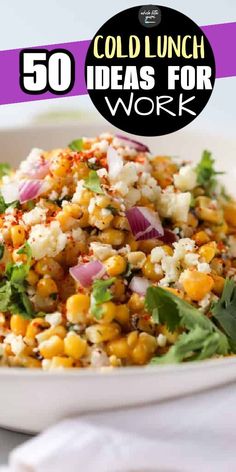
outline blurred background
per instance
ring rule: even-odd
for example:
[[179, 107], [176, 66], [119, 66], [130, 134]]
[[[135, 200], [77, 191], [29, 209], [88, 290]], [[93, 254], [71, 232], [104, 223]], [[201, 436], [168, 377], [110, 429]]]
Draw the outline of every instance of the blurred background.
[[[86, 2], [79, 0], [42, 0], [38, 3], [31, 0], [13, 0], [5, 1], [1, 0], [0, 29], [0, 46], [1, 50], [27, 47], [41, 45], [91, 39], [103, 23], [121, 10], [140, 4], [150, 4], [150, 0], [112, 0], [93, 0]], [[86, 122], [101, 119], [88, 96], [83, 96], [30, 102], [20, 104], [6, 105], [0, 106], [0, 128], [7, 127], [20, 126], [34, 122], [43, 123], [76, 122], [82, 120]], [[230, 135], [234, 136], [235, 132], [236, 100], [235, 88], [236, 84], [236, 77], [223, 79], [217, 79], [211, 99], [202, 113], [187, 129], [192, 130], [204, 130], [214, 134]], [[236, 0], [230, 0], [199, 0], [195, 2], [187, 0], [162, 0], [160, 4], [177, 9], [193, 19], [198, 25], [203, 25], [236, 21]], [[232, 43], [232, 50], [224, 53], [232, 55], [232, 60], [236, 60], [234, 47]]]

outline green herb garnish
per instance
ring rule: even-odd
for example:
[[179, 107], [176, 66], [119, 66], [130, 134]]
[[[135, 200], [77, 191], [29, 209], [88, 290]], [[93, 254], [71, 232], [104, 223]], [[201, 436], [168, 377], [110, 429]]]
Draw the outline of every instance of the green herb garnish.
[[5, 163], [0, 163], [0, 180], [3, 176], [8, 175], [11, 173], [11, 166], [9, 164]]
[[205, 150], [204, 150], [202, 155], [201, 160], [196, 167], [197, 177], [197, 183], [202, 187], [203, 187], [207, 195], [211, 196], [214, 192], [216, 188], [217, 184], [217, 179], [214, 177], [217, 175], [223, 174], [223, 172], [219, 172], [215, 171], [214, 166], [215, 161], [212, 157], [212, 155], [209, 151]]
[[103, 190], [102, 190], [99, 177], [96, 171], [95, 170], [91, 170], [89, 173], [88, 179], [87, 177], [85, 180], [84, 187], [98, 194], [104, 194]]
[[35, 208], [35, 202], [33, 200], [29, 200], [26, 204], [27, 208], [28, 211], [29, 209], [29, 211]]
[[34, 316], [33, 307], [31, 301], [30, 301], [26, 292], [26, 278], [28, 274], [30, 269], [31, 259], [31, 249], [27, 242], [18, 252], [18, 254], [26, 254], [27, 258], [26, 263], [7, 264], [6, 271], [3, 279], [0, 283], [0, 311], [4, 312], [8, 311], [14, 314], [18, 313], [26, 318], [30, 319]]
[[91, 296], [92, 301], [91, 312], [95, 317], [97, 319], [101, 319], [103, 315], [103, 308], [101, 305], [106, 302], [109, 301], [113, 298], [113, 294], [111, 293], [110, 288], [115, 281], [116, 280], [114, 277], [106, 280], [95, 280], [93, 284], [93, 288]]
[[73, 151], [81, 152], [80, 151], [82, 150], [83, 146], [83, 139], [81, 138], [74, 140], [67, 146]]
[[12, 208], [19, 208], [20, 202], [17, 200], [18, 201], [14, 201], [10, 203], [6, 204], [4, 199], [2, 195], [0, 193], [0, 214], [4, 213], [5, 212], [7, 208], [11, 207]]
[[156, 364], [179, 362], [186, 360], [196, 360], [207, 358], [217, 354], [222, 355], [226, 355], [230, 348], [227, 338], [208, 317], [203, 314], [195, 307], [168, 291], [160, 287], [148, 287], [145, 299], [145, 305], [147, 310], [152, 316], [154, 321], [158, 323], [165, 324], [170, 331], [174, 331], [179, 328], [185, 328], [187, 332], [180, 335], [175, 343], [164, 356], [152, 358], [151, 363]]
[[108, 209], [112, 214], [112, 215], [116, 216], [118, 213], [118, 209], [113, 206], [110, 204], [105, 208]]
[[94, 162], [89, 162], [89, 161], [88, 159], [87, 164], [88, 168], [92, 170], [97, 170], [101, 168], [102, 167], [98, 164], [100, 163]]
[[227, 192], [225, 188], [225, 186], [221, 186], [220, 195], [223, 199], [227, 201], [231, 201], [232, 199], [232, 198]]
[[1, 242], [0, 244], [0, 261], [3, 257], [4, 253], [4, 246]]
[[231, 279], [226, 279], [223, 292], [221, 297], [213, 307], [212, 314], [226, 334], [233, 343], [236, 343], [236, 287], [235, 282]]

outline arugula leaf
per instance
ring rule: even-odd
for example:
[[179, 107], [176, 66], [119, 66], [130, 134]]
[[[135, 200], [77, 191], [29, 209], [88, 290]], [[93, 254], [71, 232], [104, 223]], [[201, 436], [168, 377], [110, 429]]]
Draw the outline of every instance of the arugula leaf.
[[221, 351], [221, 340], [219, 332], [210, 332], [201, 328], [198, 324], [194, 329], [187, 333], [180, 335], [175, 344], [169, 350], [165, 355], [160, 357], [156, 357], [152, 359], [151, 364], [158, 364], [177, 363], [182, 362], [185, 360], [202, 360], [208, 358], [212, 356], [216, 353]]
[[91, 170], [89, 173], [88, 179], [87, 177], [85, 180], [84, 187], [85, 187], [97, 194], [104, 194], [103, 190], [102, 190], [99, 177], [96, 171], [95, 170]]
[[3, 176], [8, 175], [11, 173], [11, 166], [7, 163], [0, 163], [0, 180]]
[[221, 297], [218, 301], [214, 306], [212, 310], [212, 314], [227, 335], [233, 343], [236, 343], [236, 286], [235, 282], [231, 279], [226, 279], [223, 292]]
[[215, 161], [212, 157], [212, 155], [210, 151], [204, 150], [202, 155], [201, 160], [196, 167], [197, 177], [197, 181], [199, 185], [203, 187], [208, 195], [211, 195], [215, 190], [217, 184], [217, 180], [215, 178], [216, 175], [219, 175], [224, 173], [215, 171], [214, 166]]
[[0, 244], [0, 261], [3, 257], [4, 253], [4, 246], [1, 242]]
[[70, 143], [69, 143], [68, 147], [73, 151], [81, 152], [80, 151], [82, 150], [83, 146], [83, 139], [81, 138], [77, 138], [79, 139], [74, 140]]
[[177, 341], [163, 357], [163, 361], [158, 357], [153, 359], [153, 363], [166, 362], [180, 362], [182, 358], [189, 355], [190, 351], [200, 351], [194, 353], [194, 359], [201, 359], [214, 354], [226, 354], [229, 350], [229, 344], [226, 337], [208, 317], [203, 314], [196, 308], [187, 302], [181, 299], [172, 293], [160, 287], [149, 287], [146, 292], [145, 305], [148, 312], [152, 314], [153, 320], [158, 323], [166, 324], [169, 330], [173, 331], [180, 327], [185, 329], [189, 332], [179, 336]]
[[97, 319], [101, 319], [103, 315], [103, 307], [99, 305], [111, 300], [114, 297], [109, 289], [114, 282], [115, 282], [115, 278], [114, 277], [106, 280], [95, 280], [93, 284], [92, 297], [91, 296], [92, 301], [91, 312], [95, 317]]

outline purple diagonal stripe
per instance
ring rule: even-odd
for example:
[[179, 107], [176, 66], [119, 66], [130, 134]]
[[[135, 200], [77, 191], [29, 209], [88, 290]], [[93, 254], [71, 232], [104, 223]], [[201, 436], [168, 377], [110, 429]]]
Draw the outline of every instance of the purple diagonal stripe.
[[219, 24], [213, 25], [201, 26], [202, 29], [206, 35], [212, 47], [214, 53], [216, 66], [216, 78], [222, 78], [236, 76], [236, 53], [235, 49], [236, 39], [236, 21], [231, 23]]
[[[219, 78], [236, 76], [236, 54], [234, 48], [236, 41], [236, 22], [230, 23], [203, 26], [201, 27], [208, 38], [212, 46], [214, 52], [216, 64], [216, 77]], [[0, 51], [0, 104], [7, 104], [54, 98], [58, 98], [58, 96], [48, 92], [37, 95], [26, 94], [20, 89], [19, 80], [19, 54], [21, 49], [14, 49], [16, 50]], [[75, 42], [36, 47], [32, 47], [32, 49], [46, 48], [50, 51], [59, 48], [63, 48], [69, 51], [73, 54], [75, 61], [75, 83], [73, 88], [69, 93], [59, 96], [75, 96], [87, 94], [87, 91], [84, 76], [84, 67], [86, 55], [90, 43], [89, 39], [85, 41]]]

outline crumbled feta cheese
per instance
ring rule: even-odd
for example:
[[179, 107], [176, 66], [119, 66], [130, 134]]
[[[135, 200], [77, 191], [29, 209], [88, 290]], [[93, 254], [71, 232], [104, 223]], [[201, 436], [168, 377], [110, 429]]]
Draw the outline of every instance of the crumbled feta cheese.
[[197, 264], [197, 268], [199, 272], [206, 273], [210, 273], [211, 271], [210, 265], [208, 263], [204, 262], [200, 262]]
[[33, 225], [42, 223], [46, 221], [46, 214], [48, 210], [36, 206], [35, 208], [28, 212], [23, 214], [22, 219], [25, 224], [29, 226], [33, 226]]
[[106, 153], [109, 145], [109, 142], [105, 139], [102, 140], [98, 142], [93, 143], [91, 147], [91, 151], [98, 150], [104, 153]]
[[60, 196], [61, 201], [66, 195], [68, 195], [69, 191], [69, 190], [67, 186], [63, 186], [62, 189]]
[[86, 238], [86, 233], [80, 228], [76, 228], [72, 229], [72, 237], [74, 240], [75, 241], [79, 241], [84, 242]]
[[166, 336], [160, 333], [157, 338], [157, 342], [158, 346], [163, 347], [167, 346], [166, 345], [167, 340]]
[[159, 284], [162, 286], [166, 286], [173, 282], [175, 282], [178, 280], [179, 276], [178, 262], [175, 257], [170, 256], [166, 256], [166, 257], [162, 259], [162, 263], [161, 265], [163, 270], [165, 274], [164, 278], [160, 280]]
[[137, 182], [138, 180], [137, 170], [135, 164], [132, 162], [127, 162], [123, 167], [117, 178], [117, 180], [121, 180], [128, 186], [130, 186]]
[[84, 191], [85, 191], [84, 185], [85, 181], [82, 179], [77, 182], [76, 190], [72, 198], [72, 203], [80, 203], [80, 201]]
[[157, 275], [161, 277], [163, 276], [162, 266], [161, 265], [156, 263], [154, 266], [154, 270]]
[[187, 165], [180, 168], [179, 173], [174, 175], [174, 183], [175, 187], [184, 192], [190, 190], [191, 190], [196, 187], [197, 183], [197, 176], [196, 172], [192, 166], [191, 165]]
[[132, 268], [141, 269], [145, 263], [146, 259], [146, 254], [141, 251], [135, 251], [127, 254], [127, 258]]
[[59, 311], [53, 313], [45, 315], [45, 320], [53, 327], [54, 327], [60, 324], [62, 320], [62, 316], [60, 312], [57, 312]]
[[199, 254], [191, 253], [187, 253], [184, 257], [184, 264], [187, 266], [193, 266], [198, 264]]
[[58, 193], [54, 190], [49, 194], [49, 199], [53, 201], [57, 200], [59, 197]]
[[131, 188], [126, 195], [125, 200], [127, 208], [133, 207], [140, 199], [141, 198], [141, 194], [139, 190], [134, 188]]
[[38, 260], [46, 256], [54, 257], [65, 248], [67, 241], [67, 235], [62, 232], [60, 225], [58, 221], [52, 221], [48, 226], [41, 224], [37, 224], [32, 227], [29, 237], [28, 242], [30, 245], [32, 252], [32, 257]]
[[149, 199], [150, 201], [154, 201], [158, 199], [160, 195], [161, 191], [160, 187], [157, 184], [156, 180], [153, 177], [152, 178], [148, 172], [142, 172], [142, 173], [139, 179], [139, 187], [141, 192], [144, 197]]
[[17, 356], [21, 354], [25, 348], [25, 346], [22, 335], [16, 335], [12, 333], [8, 333], [4, 340], [4, 344], [10, 344], [12, 352]]
[[104, 168], [100, 168], [102, 169], [99, 169], [96, 171], [98, 176], [101, 177], [99, 178], [106, 177], [108, 175], [107, 170]]
[[113, 189], [120, 193], [122, 196], [126, 196], [128, 194], [129, 190], [128, 186], [124, 182], [120, 181], [118, 182], [113, 185]]
[[166, 190], [160, 194], [157, 203], [157, 208], [161, 216], [166, 218], [170, 218], [176, 221], [186, 222], [187, 220], [191, 199], [191, 195], [189, 192], [181, 193], [175, 193]]
[[199, 305], [204, 312], [209, 306], [211, 302], [211, 294], [209, 293], [207, 294], [206, 294], [204, 298], [198, 302]]
[[109, 209], [103, 208], [101, 210], [101, 215], [104, 216], [108, 216], [112, 213], [111, 212]]
[[96, 349], [92, 349], [90, 359], [91, 367], [98, 368], [102, 367], [110, 365], [109, 364], [109, 359], [105, 351], [100, 348], [94, 348]]
[[154, 263], [159, 263], [162, 259], [162, 258], [166, 256], [166, 254], [163, 248], [161, 247], [156, 247], [152, 249], [151, 254], [151, 262]]
[[180, 259], [184, 257], [187, 252], [192, 252], [195, 248], [195, 241], [189, 238], [183, 238], [179, 240], [180, 241], [174, 243], [173, 245], [175, 249], [174, 252], [174, 256], [178, 259]]
[[35, 148], [34, 147], [24, 161], [22, 161], [19, 167], [19, 172], [23, 174], [27, 174], [28, 172], [32, 171], [32, 167], [36, 164], [43, 153], [44, 151], [41, 149]]
[[94, 211], [96, 206], [96, 198], [94, 197], [92, 198], [91, 198], [89, 203], [88, 210], [89, 214], [93, 214]]
[[104, 244], [97, 242], [91, 242], [90, 247], [93, 252], [94, 257], [102, 261], [115, 254], [116, 252], [112, 247], [110, 244]]

